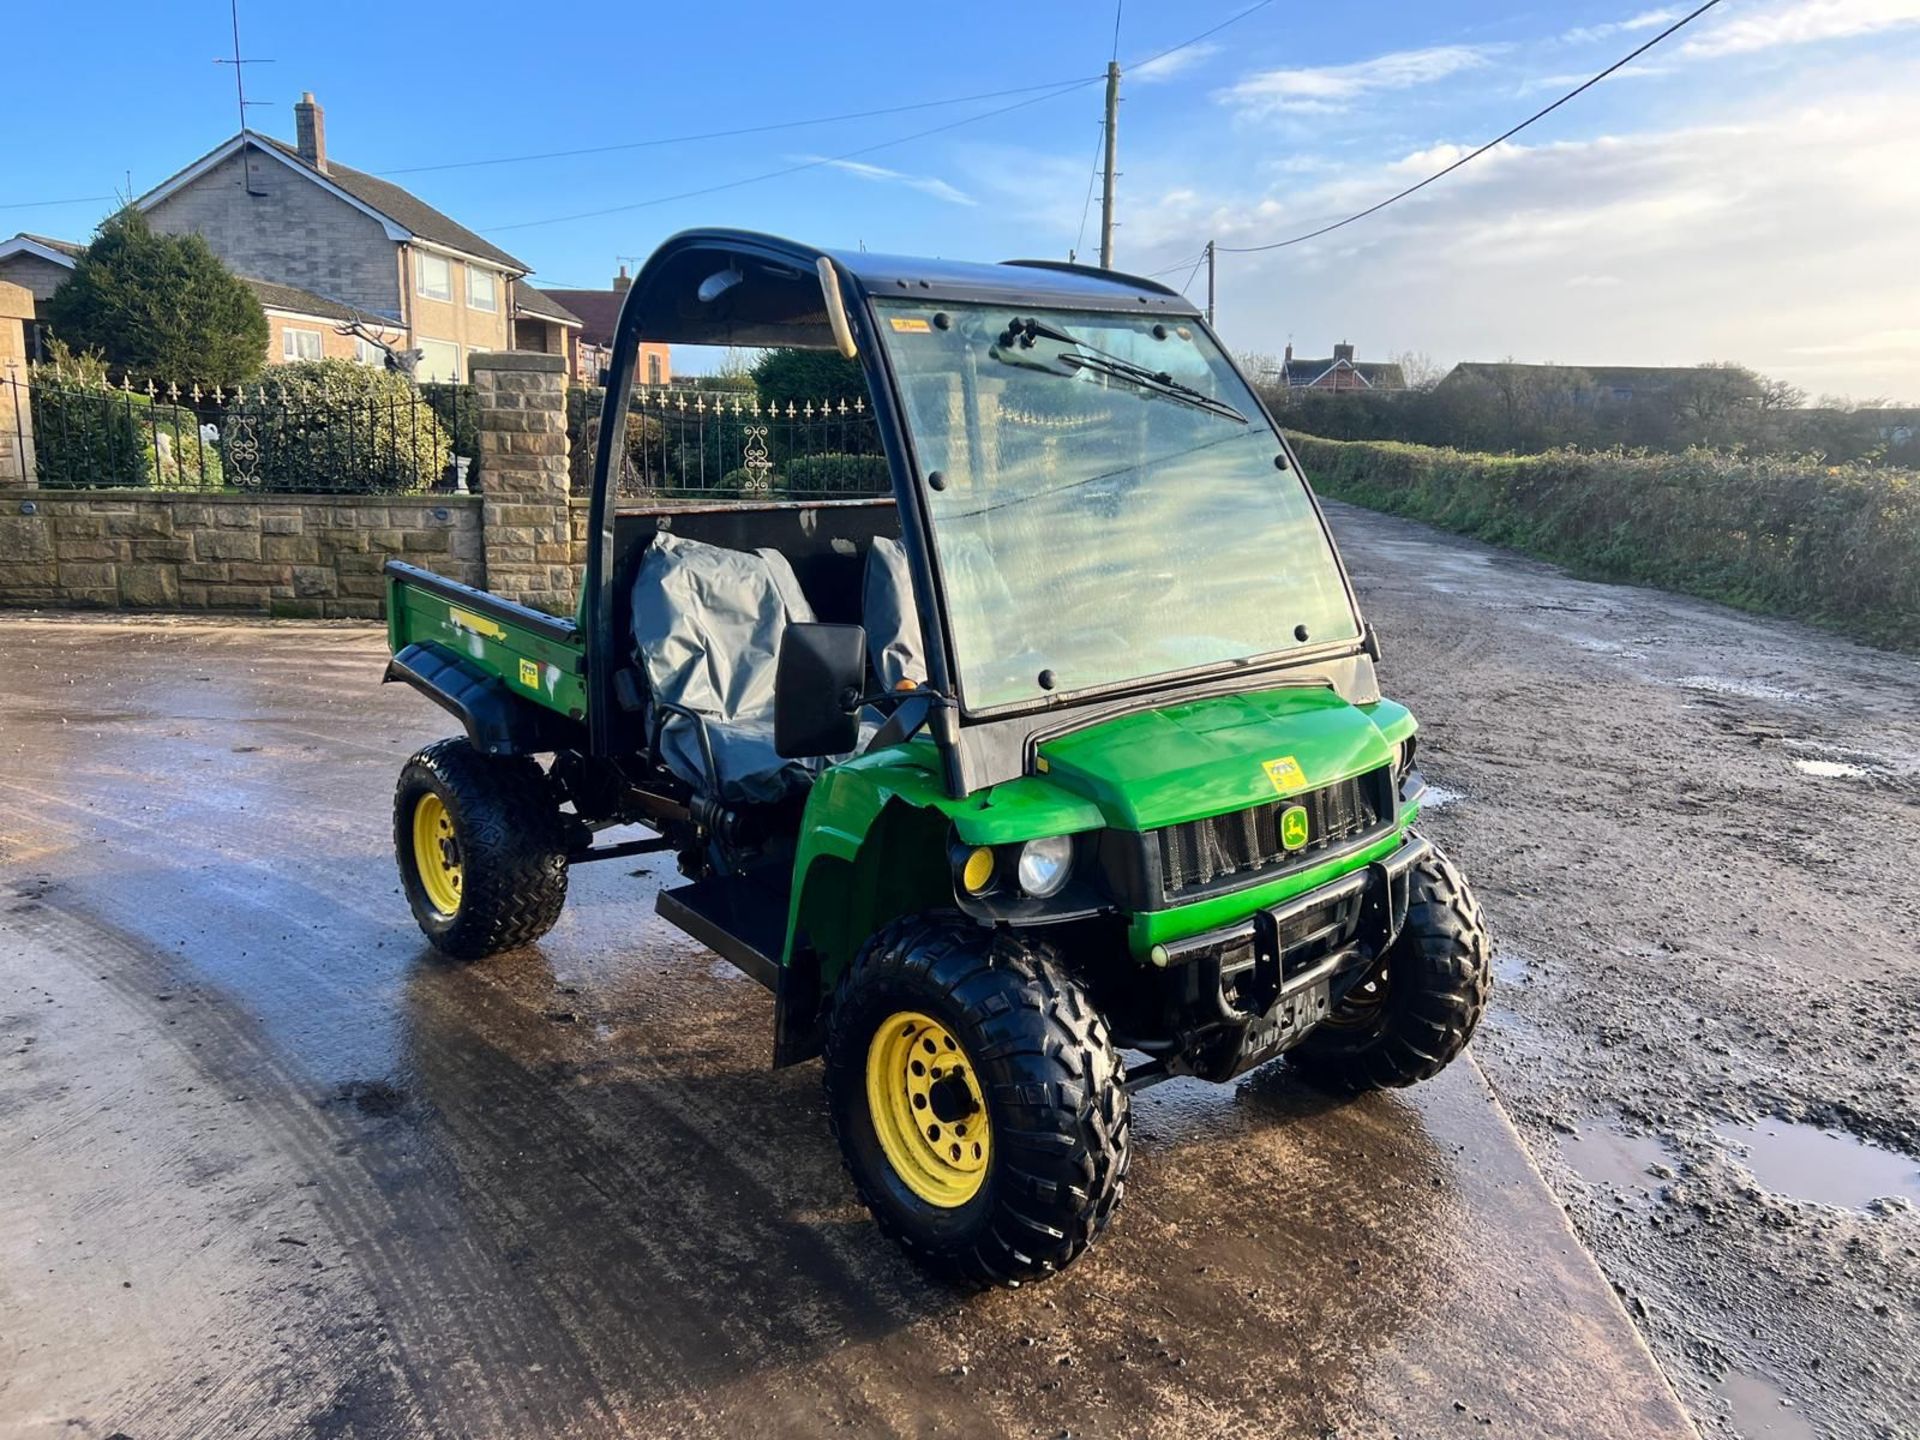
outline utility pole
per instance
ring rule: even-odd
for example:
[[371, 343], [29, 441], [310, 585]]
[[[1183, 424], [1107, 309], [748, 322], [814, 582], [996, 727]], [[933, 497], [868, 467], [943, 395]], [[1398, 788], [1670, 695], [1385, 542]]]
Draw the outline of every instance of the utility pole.
[[1207, 285], [1206, 318], [1209, 325], [1213, 325], [1215, 309], [1216, 243], [1210, 239], [1206, 248]]
[[1100, 257], [1101, 269], [1113, 269], [1113, 246], [1116, 156], [1117, 152], [1117, 124], [1120, 72], [1117, 60], [1111, 60], [1107, 69], [1105, 100], [1104, 152]]

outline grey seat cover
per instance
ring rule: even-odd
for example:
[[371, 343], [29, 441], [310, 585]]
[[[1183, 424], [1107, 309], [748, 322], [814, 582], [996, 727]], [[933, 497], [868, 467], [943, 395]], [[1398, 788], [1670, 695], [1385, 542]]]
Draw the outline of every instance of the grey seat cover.
[[928, 678], [921, 627], [904, 549], [898, 540], [882, 536], [872, 539], [865, 566], [863, 590], [863, 618], [872, 668], [885, 690], [896, 690], [904, 678], [924, 686]]
[[[815, 618], [785, 557], [773, 550], [744, 553], [664, 534], [657, 535], [642, 560], [632, 596], [633, 636], [651, 696], [702, 715], [713, 747], [721, 799], [730, 804], [774, 803], [810, 783], [812, 771], [805, 762], [780, 758], [773, 748], [775, 670], [781, 637], [788, 625]], [[695, 725], [684, 718], [658, 712], [650, 718], [659, 739], [662, 761], [682, 780], [704, 792], [708, 780]]]

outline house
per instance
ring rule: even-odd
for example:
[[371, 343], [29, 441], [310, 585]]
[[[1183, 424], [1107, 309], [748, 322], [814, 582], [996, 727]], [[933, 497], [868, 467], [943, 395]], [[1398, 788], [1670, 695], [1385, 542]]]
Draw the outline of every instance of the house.
[[[390, 181], [342, 165], [327, 150], [324, 112], [309, 91], [295, 107], [296, 141], [291, 144], [244, 129], [134, 201], [158, 232], [201, 234], [233, 272], [249, 280], [269, 306], [271, 363], [351, 353], [370, 362], [385, 358], [380, 341], [419, 352], [415, 375], [424, 380], [465, 380], [471, 354], [516, 348], [521, 329], [515, 296], [523, 294], [528, 265]], [[526, 336], [544, 347], [564, 343], [571, 316], [545, 304], [527, 316]]]
[[[309, 291], [243, 275], [236, 277], [251, 288], [262, 305], [269, 323], [269, 360], [276, 363], [300, 359], [349, 358], [372, 364], [384, 363], [386, 352], [378, 340], [393, 348], [404, 348], [405, 333], [401, 328]], [[34, 295], [37, 321], [29, 341], [30, 358], [44, 358], [46, 334], [46, 302], [67, 278], [85, 247], [75, 242], [22, 233], [0, 243], [0, 280], [23, 285]]]
[[21, 232], [0, 243], [0, 283], [11, 283], [25, 288], [33, 299], [36, 317], [26, 336], [27, 355], [31, 359], [41, 359], [44, 352], [46, 303], [68, 276], [82, 247], [72, 242]]
[[1702, 373], [1699, 366], [1568, 366], [1548, 364], [1526, 364], [1511, 362], [1463, 362], [1455, 365], [1435, 388], [1445, 390], [1473, 384], [1499, 390], [1549, 388], [1564, 389], [1575, 403], [1585, 405], [1632, 402], [1663, 395], [1696, 382]]
[[[547, 289], [537, 292], [578, 317], [581, 328], [573, 334], [568, 355], [568, 373], [578, 384], [596, 384], [604, 366], [610, 361], [614, 334], [620, 309], [631, 283], [625, 265], [621, 266], [609, 290]], [[636, 365], [636, 385], [655, 386], [671, 384], [672, 375], [670, 348], [664, 344], [642, 343]]]
[[1354, 357], [1355, 348], [1351, 343], [1343, 342], [1335, 346], [1330, 359], [1295, 359], [1291, 342], [1287, 345], [1279, 376], [1289, 390], [1310, 390], [1332, 392], [1353, 392], [1377, 390], [1405, 390], [1406, 384], [1402, 366], [1396, 363], [1357, 362]]

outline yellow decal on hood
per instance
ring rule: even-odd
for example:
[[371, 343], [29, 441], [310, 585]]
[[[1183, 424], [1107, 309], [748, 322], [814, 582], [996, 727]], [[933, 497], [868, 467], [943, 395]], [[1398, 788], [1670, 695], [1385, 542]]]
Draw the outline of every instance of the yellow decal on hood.
[[1278, 793], [1285, 795], [1306, 788], [1308, 781], [1304, 771], [1293, 755], [1263, 762], [1262, 768]]

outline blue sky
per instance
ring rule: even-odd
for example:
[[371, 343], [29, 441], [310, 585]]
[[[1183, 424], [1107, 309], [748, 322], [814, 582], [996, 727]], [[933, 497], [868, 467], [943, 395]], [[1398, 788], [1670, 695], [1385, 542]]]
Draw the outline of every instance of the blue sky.
[[[1920, 0], [1727, 0], [1681, 36], [1492, 156], [1378, 218], [1286, 252], [1221, 257], [1220, 327], [1237, 349], [1322, 354], [1344, 337], [1370, 355], [1421, 352], [1437, 363], [1506, 357], [1572, 363], [1739, 360], [1821, 392], [1920, 400], [1920, 86]], [[727, 7], [464, 6], [254, 4], [240, 15], [252, 95], [254, 127], [288, 137], [299, 91], [317, 92], [335, 158], [377, 172], [738, 128], [1097, 76], [1113, 44], [1112, 4], [733, 4]], [[1119, 265], [1143, 272], [1181, 264], [1206, 241], [1255, 245], [1373, 202], [1481, 141], [1627, 50], [1681, 10], [1634, 0], [1476, 0], [1336, 6], [1279, 0], [1154, 67], [1137, 63], [1245, 9], [1250, 0], [1134, 1], [1123, 9]], [[617, 264], [688, 224], [743, 224], [837, 245], [982, 258], [1064, 255], [1079, 239], [1102, 97], [1097, 83], [976, 120], [1024, 95], [756, 135], [535, 162], [425, 171], [393, 177], [524, 259], [547, 284], [603, 285]], [[0, 159], [0, 235], [19, 229], [83, 239], [108, 203], [22, 204], [145, 189], [233, 133], [236, 119], [225, 3], [97, 7], [78, 45], [70, 15], [34, 6], [9, 20], [10, 49], [40, 60], [12, 68], [0, 104], [4, 133], [36, 137]], [[740, 180], [820, 157], [830, 161], [789, 177], [563, 223], [529, 224]]]

